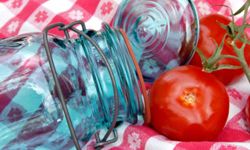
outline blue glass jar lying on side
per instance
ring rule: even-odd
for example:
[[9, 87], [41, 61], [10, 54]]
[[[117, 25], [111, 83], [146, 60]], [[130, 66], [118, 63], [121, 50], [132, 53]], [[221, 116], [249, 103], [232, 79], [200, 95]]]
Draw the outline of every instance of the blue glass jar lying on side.
[[[146, 96], [141, 74], [133, 58], [129, 44], [125, 34], [120, 30], [111, 29], [108, 25], [104, 24], [101, 31], [87, 30], [83, 22], [73, 22], [72, 24], [66, 25], [60, 23], [49, 26], [45, 29], [43, 34], [39, 33], [26, 34], [10, 38], [0, 40], [0, 139], [0, 149], [51, 149], [55, 150], [68, 149], [80, 149], [89, 139], [92, 135], [96, 134], [97, 140], [96, 146], [98, 147], [115, 141], [117, 137], [114, 127], [120, 122], [126, 121], [131, 123], [135, 123], [147, 113], [145, 108]], [[62, 39], [48, 34], [49, 30], [56, 28], [65, 33], [67, 39]], [[71, 39], [69, 35], [69, 30], [76, 32], [80, 38]], [[106, 129], [107, 133], [102, 138], [98, 134], [101, 129]], [[108, 136], [114, 132], [114, 138], [108, 141]], [[83, 28], [82, 32], [73, 26], [79, 25]]]

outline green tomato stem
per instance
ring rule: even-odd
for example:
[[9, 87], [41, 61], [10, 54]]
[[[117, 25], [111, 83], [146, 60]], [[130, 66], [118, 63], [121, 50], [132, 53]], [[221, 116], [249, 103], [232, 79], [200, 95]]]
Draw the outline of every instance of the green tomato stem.
[[239, 61], [248, 80], [250, 84], [250, 70], [245, 58], [244, 53], [244, 51], [246, 44], [245, 42], [244, 44], [240, 49], [236, 46], [234, 40], [232, 44], [232, 45], [236, 54], [237, 54], [238, 58]]
[[[242, 25], [240, 26], [239, 27], [239, 31], [235, 38], [234, 38], [232, 43], [233, 47], [234, 50], [238, 57], [240, 63], [247, 78], [250, 84], [250, 70], [244, 55], [245, 47], [248, 43], [249, 42], [245, 34], [245, 30], [248, 26], [247, 22], [246, 24], [247, 13], [248, 15], [248, 10], [250, 6], [250, 1], [248, 0], [247, 0], [243, 7], [242, 6], [244, 12]], [[235, 41], [240, 40], [241, 36], [242, 37], [246, 40], [243, 41], [242, 40], [243, 44], [240, 49], [235, 45]]]
[[[197, 51], [198, 53], [201, 57], [203, 64], [203, 70], [210, 72], [217, 70], [224, 69], [237, 69], [242, 68], [250, 84], [250, 69], [247, 63], [245, 56], [244, 57], [245, 46], [250, 43], [245, 33], [245, 29], [250, 27], [249, 23], [248, 25], [246, 19], [248, 14], [248, 10], [250, 6], [250, 0], [247, 0], [246, 2], [236, 13], [232, 14], [232, 22], [227, 25], [220, 23], [219, 24], [223, 29], [227, 30], [227, 34], [225, 34], [220, 45], [217, 45], [217, 47], [214, 53], [210, 58], [206, 58], [202, 53], [201, 51]], [[231, 44], [236, 55], [237, 56], [229, 55], [225, 55], [221, 54], [224, 44], [225, 40], [227, 36], [231, 37], [232, 41], [232, 43]], [[217, 63], [222, 59], [226, 59], [224, 58], [229, 58], [238, 60], [240, 62], [240, 66], [237, 66], [226, 64], [221, 65]], [[241, 25], [237, 26], [234, 22], [234, 16], [240, 13], [244, 11], [243, 20]], [[236, 44], [236, 40], [237, 41], [241, 41], [243, 44], [239, 49]], [[233, 11], [230, 8], [231, 12]]]

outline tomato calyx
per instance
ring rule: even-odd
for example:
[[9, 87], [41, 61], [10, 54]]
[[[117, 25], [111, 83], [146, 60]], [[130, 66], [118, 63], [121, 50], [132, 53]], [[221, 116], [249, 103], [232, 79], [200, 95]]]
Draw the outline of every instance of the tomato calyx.
[[[226, 25], [222, 23], [218, 22], [217, 22], [222, 28], [226, 30], [226, 34], [224, 35], [222, 40], [220, 44], [218, 45], [216, 41], [214, 41], [216, 48], [215, 52], [209, 57], [207, 58], [202, 52], [202, 51], [197, 48], [196, 50], [199, 55], [200, 56], [203, 68], [203, 71], [210, 72], [208, 73], [215, 71], [225, 69], [240, 69], [242, 68], [247, 77], [250, 83], [250, 70], [245, 58], [244, 53], [245, 48], [247, 44], [250, 45], [250, 42], [245, 32], [246, 28], [250, 28], [250, 24], [248, 24], [246, 20], [249, 7], [250, 7], [250, 0], [247, 0], [245, 4], [237, 11], [234, 14], [231, 9], [231, 11], [232, 21], [228, 24]], [[222, 50], [225, 45], [228, 45], [232, 47], [236, 55], [222, 54]], [[227, 58], [236, 60], [241, 64], [239, 65], [223, 64], [219, 63], [220, 60], [227, 59]], [[239, 14], [244, 11], [243, 21], [241, 25], [236, 25], [234, 20], [234, 16]], [[228, 8], [230, 7], [226, 6], [224, 6]]]
[[191, 107], [195, 106], [195, 105], [197, 102], [197, 90], [196, 88], [192, 88], [190, 89], [186, 89], [184, 90], [182, 95], [179, 97], [179, 101], [182, 105], [187, 107]]
[[228, 35], [224, 35], [224, 36], [220, 45], [216, 45], [218, 44], [215, 42], [216, 46], [216, 49], [212, 56], [208, 58], [206, 58], [202, 52], [197, 48], [197, 52], [200, 56], [202, 61], [203, 71], [208, 72], [210, 72], [209, 73], [217, 70], [228, 69], [238, 69], [243, 68], [240, 66], [225, 64], [219, 64], [218, 62], [219, 60], [228, 58], [235, 59], [238, 61], [239, 61], [238, 57], [232, 55], [228, 55], [222, 54], [221, 53], [223, 49], [224, 43], [225, 41], [229, 43], [226, 44], [232, 44], [231, 39]]

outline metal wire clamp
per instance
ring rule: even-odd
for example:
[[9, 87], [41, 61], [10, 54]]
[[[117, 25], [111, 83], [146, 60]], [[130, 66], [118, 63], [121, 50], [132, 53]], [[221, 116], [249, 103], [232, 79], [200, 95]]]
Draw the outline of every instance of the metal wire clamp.
[[[113, 119], [110, 126], [108, 130], [102, 139], [100, 137], [98, 131], [95, 135], [96, 139], [96, 143], [95, 148], [98, 149], [102, 148], [105, 145], [115, 142], [118, 138], [117, 133], [115, 129], [115, 127], [117, 120], [118, 114], [119, 100], [116, 82], [115, 83], [115, 78], [110, 65], [105, 55], [102, 50], [94, 40], [93, 40], [86, 34], [84, 32], [86, 29], [85, 23], [81, 21], [76, 21], [66, 25], [62, 23], [58, 23], [52, 24], [46, 27], [43, 31], [43, 39], [47, 57], [52, 74], [55, 85], [62, 108], [63, 112], [64, 112], [67, 124], [69, 128], [72, 139], [77, 150], [80, 150], [81, 148], [79, 141], [72, 123], [72, 121], [68, 111], [62, 91], [62, 89], [59, 82], [58, 77], [53, 59], [49, 45], [48, 36], [48, 34], [51, 29], [58, 28], [58, 31], [59, 30], [63, 31], [67, 40], [69, 40], [70, 36], [68, 31], [70, 30], [78, 34], [78, 36], [82, 36], [82, 37], [90, 42], [96, 49], [100, 55], [104, 62], [108, 70], [112, 83], [114, 95], [114, 110]], [[80, 25], [82, 29], [83, 30], [79, 30], [73, 26]], [[108, 138], [112, 132], [114, 137], [110, 140], [108, 140]]]

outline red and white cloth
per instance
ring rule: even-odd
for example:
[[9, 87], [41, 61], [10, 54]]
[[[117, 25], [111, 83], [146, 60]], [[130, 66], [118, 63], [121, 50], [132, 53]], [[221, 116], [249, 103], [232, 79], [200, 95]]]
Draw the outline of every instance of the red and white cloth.
[[[57, 22], [62, 22], [66, 24], [76, 20], [81, 20], [85, 21], [88, 28], [99, 29], [102, 21], [110, 22], [118, 7], [121, 0], [0, 0], [0, 38], [10, 37], [24, 33], [35, 32], [41, 32], [46, 25]], [[119, 137], [117, 142], [107, 146], [103, 149], [110, 149], [114, 150], [119, 149], [130, 150], [172, 150], [170, 149], [179, 150], [245, 150], [250, 149], [250, 132], [248, 132], [244, 122], [242, 110], [246, 104], [246, 99], [250, 93], [250, 85], [244, 76], [242, 79], [227, 87], [227, 90], [230, 97], [230, 112], [227, 124], [219, 136], [215, 141], [191, 142], [172, 141], [161, 135], [148, 127], [137, 125], [124, 124], [118, 128], [118, 133]], [[212, 13], [219, 13], [229, 17], [230, 11], [225, 7], [217, 6], [215, 5], [223, 4], [231, 7], [235, 11], [241, 7], [246, 0], [194, 0], [196, 6], [200, 17]], [[90, 141], [84, 149], [92, 149], [93, 141]], [[53, 34], [62, 35], [63, 33], [54, 30]], [[240, 22], [242, 18], [240, 16], [236, 17], [236, 21]]]

